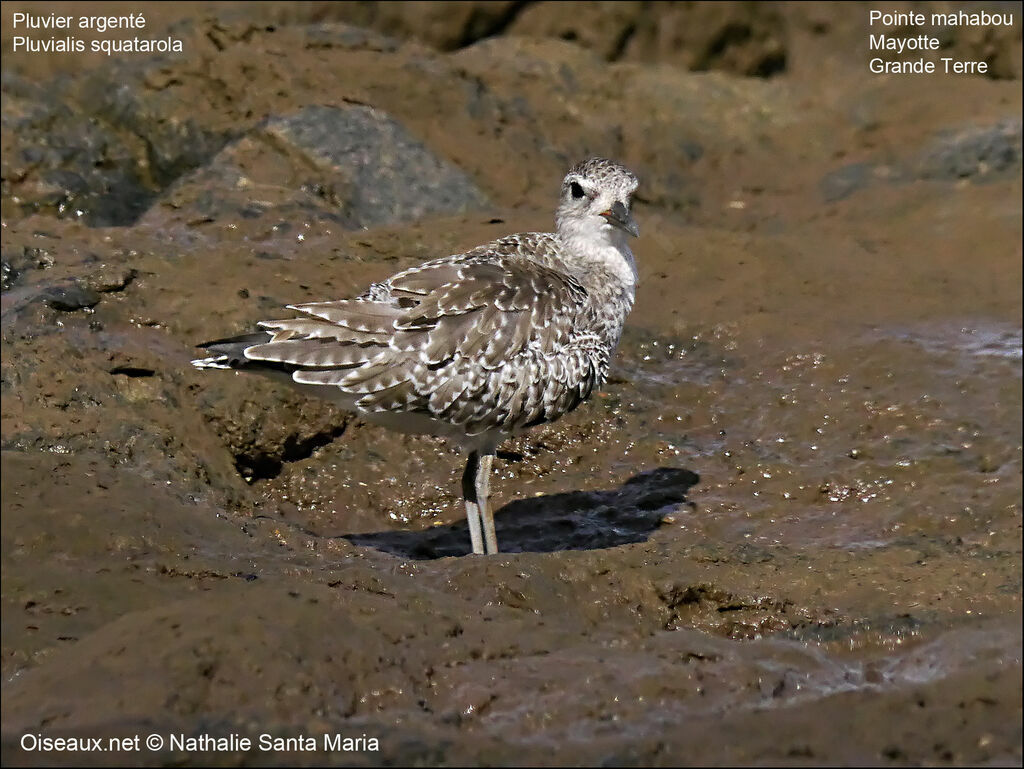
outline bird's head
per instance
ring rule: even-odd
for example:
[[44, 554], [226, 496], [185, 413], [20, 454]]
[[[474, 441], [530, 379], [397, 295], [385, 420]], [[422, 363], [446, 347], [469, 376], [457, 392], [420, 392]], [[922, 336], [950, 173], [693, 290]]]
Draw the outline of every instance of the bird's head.
[[573, 239], [582, 238], [596, 242], [609, 241], [614, 244], [625, 243], [626, 236], [638, 237], [640, 231], [630, 212], [631, 196], [638, 186], [637, 176], [623, 166], [602, 158], [592, 158], [570, 169], [562, 184], [560, 205], [557, 214], [557, 227], [560, 234]]

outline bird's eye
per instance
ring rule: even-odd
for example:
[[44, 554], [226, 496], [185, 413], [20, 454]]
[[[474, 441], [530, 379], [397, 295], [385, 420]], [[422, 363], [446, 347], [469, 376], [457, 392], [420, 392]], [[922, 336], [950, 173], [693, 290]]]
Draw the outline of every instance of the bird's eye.
[[572, 182], [570, 186], [570, 190], [573, 198], [578, 199], [584, 197], [585, 193], [581, 185], [576, 182]]

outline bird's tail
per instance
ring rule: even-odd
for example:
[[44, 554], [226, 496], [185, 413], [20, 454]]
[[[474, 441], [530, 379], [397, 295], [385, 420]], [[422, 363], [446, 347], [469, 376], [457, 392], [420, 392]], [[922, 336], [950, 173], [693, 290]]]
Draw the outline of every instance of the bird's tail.
[[191, 361], [193, 366], [200, 369], [242, 369], [260, 366], [261, 362], [247, 359], [244, 353], [246, 349], [255, 345], [268, 343], [273, 336], [268, 332], [256, 332], [233, 337], [211, 341], [196, 346], [211, 351], [211, 356]]

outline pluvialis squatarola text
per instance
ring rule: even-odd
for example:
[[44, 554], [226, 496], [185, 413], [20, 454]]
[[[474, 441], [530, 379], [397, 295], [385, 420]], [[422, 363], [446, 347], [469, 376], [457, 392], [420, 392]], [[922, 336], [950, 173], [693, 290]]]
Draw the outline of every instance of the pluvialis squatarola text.
[[639, 183], [631, 171], [607, 159], [593, 158], [572, 168], [564, 178], [554, 233], [525, 233], [508, 236], [459, 254], [423, 263], [373, 285], [358, 298], [288, 306], [300, 317], [258, 322], [263, 331], [202, 344], [212, 355], [192, 362], [198, 368], [234, 369], [272, 375], [309, 394], [325, 398], [367, 420], [399, 431], [439, 435], [456, 443], [469, 453], [462, 484], [473, 553], [498, 553], [492, 513], [488, 505], [490, 469], [496, 448], [503, 440], [530, 427], [550, 422], [579, 406], [604, 381], [626, 317], [634, 302], [637, 272], [627, 238], [639, 235], [630, 211], [630, 198]]

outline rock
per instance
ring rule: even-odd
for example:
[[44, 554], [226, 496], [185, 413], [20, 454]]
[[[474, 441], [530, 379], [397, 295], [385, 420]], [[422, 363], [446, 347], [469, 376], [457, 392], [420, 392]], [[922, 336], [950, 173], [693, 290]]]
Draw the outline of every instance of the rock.
[[766, 77], [785, 72], [787, 61], [786, 24], [783, 16], [775, 7], [746, 3], [659, 4], [649, 7], [628, 3], [534, 3], [521, 12], [509, 29], [512, 34], [551, 37], [577, 42], [606, 59], [668, 63], [694, 71], [714, 70], [749, 76]]
[[872, 179], [872, 166], [868, 163], [852, 163], [830, 172], [823, 177], [819, 185], [823, 199], [827, 202], [834, 202], [844, 199], [870, 183]]
[[4, 292], [12, 287], [20, 276], [20, 272], [15, 266], [12, 260], [9, 260], [5, 254], [0, 265], [0, 286]]
[[227, 147], [208, 164], [180, 182], [161, 201], [163, 205], [184, 210], [183, 217], [216, 220], [228, 215], [256, 219], [271, 214], [276, 219], [330, 219], [351, 230], [415, 220], [431, 215], [460, 213], [487, 206], [487, 198], [464, 173], [432, 152], [385, 113], [359, 104], [341, 107], [311, 106], [290, 115], [275, 117]]
[[414, 39], [442, 50], [453, 50], [502, 32], [507, 29], [526, 4], [516, 0], [499, 0], [488, 2], [452, 2], [422, 3], [412, 6], [404, 2], [350, 3], [332, 5], [327, 11], [331, 17], [362, 27], [369, 27], [400, 39]]
[[460, 170], [435, 155], [389, 116], [370, 107], [351, 105], [343, 108], [320, 106], [309, 107], [295, 115], [270, 121], [266, 128], [267, 134], [298, 149], [305, 157], [329, 176], [339, 177], [347, 187], [347, 199], [341, 202], [345, 212], [363, 227], [418, 219], [427, 214], [459, 213], [486, 205], [486, 198]]
[[22, 213], [48, 213], [63, 218], [81, 219], [94, 226], [113, 226], [131, 223], [144, 211], [156, 191], [144, 181], [139, 169], [139, 159], [144, 153], [142, 141], [121, 133], [63, 100], [51, 88], [39, 88], [6, 74], [3, 79], [3, 201], [5, 209], [13, 208]]
[[1020, 119], [1008, 119], [991, 126], [969, 126], [946, 133], [933, 141], [923, 152], [917, 163], [916, 174], [919, 178], [948, 180], [967, 179], [981, 181], [1019, 173], [1022, 165], [1022, 123]]
[[24, 246], [19, 248], [13, 247], [4, 249], [0, 258], [2, 265], [2, 290], [6, 291], [11, 288], [30, 271], [47, 269], [53, 266], [54, 262], [52, 255], [45, 247], [32, 247]]
[[1022, 161], [1022, 125], [1020, 120], [1008, 119], [991, 126], [969, 126], [947, 131], [932, 139], [916, 158], [889, 165], [865, 162], [851, 163], [828, 173], [821, 179], [819, 185], [824, 201], [831, 202], [842, 200], [872, 184], [880, 182], [901, 183], [916, 179], [952, 182], [963, 180], [982, 182], [1007, 179], [1020, 172]]
[[231, 135], [229, 130], [219, 131], [180, 113], [174, 78], [161, 77], [167, 65], [161, 59], [112, 60], [95, 69], [57, 79], [43, 88], [6, 72], [3, 79], [3, 201], [22, 213], [48, 213], [63, 218], [78, 218], [93, 226], [124, 226], [134, 223], [166, 185], [211, 158]]
[[99, 303], [101, 295], [96, 291], [87, 287], [72, 282], [65, 284], [59, 285], [48, 288], [40, 296], [45, 302], [55, 309], [62, 311], [71, 311], [91, 307]]
[[193, 111], [181, 112], [180, 76], [173, 61], [155, 57], [150, 59], [112, 59], [108, 65], [89, 73], [68, 90], [83, 111], [130, 134], [145, 148], [135, 159], [141, 168], [145, 168], [158, 190], [167, 186], [170, 182], [207, 161], [240, 131], [237, 126], [217, 125], [208, 111], [198, 116]]
[[372, 30], [341, 23], [323, 22], [306, 26], [306, 46], [310, 49], [325, 48], [323, 49], [370, 50], [392, 53], [398, 49], [401, 44], [396, 39], [377, 33]]

